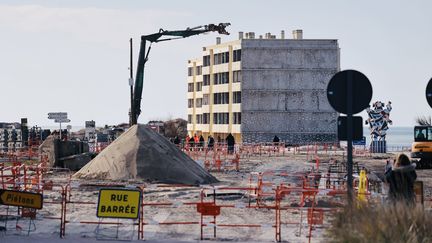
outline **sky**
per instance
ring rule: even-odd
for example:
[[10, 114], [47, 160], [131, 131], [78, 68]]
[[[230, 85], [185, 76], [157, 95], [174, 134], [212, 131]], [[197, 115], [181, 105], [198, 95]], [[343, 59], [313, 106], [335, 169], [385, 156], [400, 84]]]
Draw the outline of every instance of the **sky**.
[[[302, 29], [304, 39], [338, 39], [341, 50], [341, 70], [354, 69], [362, 72], [368, 77], [373, 87], [373, 101], [392, 101], [393, 109], [390, 116], [394, 126], [414, 126], [416, 116], [431, 115], [431, 109], [426, 102], [425, 89], [428, 82], [432, 77], [432, 14], [432, 1], [376, 1], [332, 0], [264, 1], [250, 0], [190, 1], [94, 0], [56, 1], [0, 0], [0, 121], [13, 122], [27, 116], [30, 125], [55, 126], [55, 122], [47, 119], [47, 112], [67, 112], [72, 126], [84, 126], [85, 120], [95, 120], [97, 126], [127, 122], [130, 103], [128, 80], [129, 76], [129, 38], [134, 40], [134, 71], [136, 67], [140, 36], [157, 32], [160, 28], [174, 30], [213, 23], [230, 22], [231, 26], [227, 28], [231, 35], [222, 37], [222, 42], [238, 39], [238, 31], [255, 32], [256, 36], [270, 32], [279, 36], [282, 29], [288, 38], [293, 29]], [[186, 96], [187, 60], [201, 56], [202, 47], [214, 44], [217, 34], [209, 33], [182, 39], [153, 44], [146, 67], [140, 124], [155, 119], [186, 118], [187, 103]]]

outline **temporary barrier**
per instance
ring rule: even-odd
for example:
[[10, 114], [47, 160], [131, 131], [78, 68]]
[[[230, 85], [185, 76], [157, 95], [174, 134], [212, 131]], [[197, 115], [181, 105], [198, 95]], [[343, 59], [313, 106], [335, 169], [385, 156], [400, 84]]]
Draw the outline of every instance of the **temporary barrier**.
[[[44, 209], [34, 212], [22, 210], [20, 218], [25, 215], [31, 218], [36, 215], [41, 218], [59, 221], [59, 234], [63, 239], [70, 232], [82, 232], [85, 236], [100, 239], [112, 239], [121, 240], [132, 239], [132, 235], [126, 235], [125, 231], [132, 234], [138, 239], [151, 239], [160, 238], [159, 233], [169, 237], [173, 231], [179, 237], [208, 239], [219, 237], [224, 240], [249, 240], [238, 236], [245, 232], [251, 232], [255, 241], [269, 240], [267, 232], [274, 229], [274, 240], [299, 241], [299, 238], [288, 238], [306, 236], [310, 239], [317, 231], [313, 230], [328, 226], [328, 215], [344, 205], [346, 201], [345, 165], [331, 157], [327, 163], [323, 158], [326, 153], [331, 156], [332, 146], [315, 145], [294, 150], [283, 149], [267, 151], [267, 147], [272, 148], [272, 144], [268, 145], [259, 145], [238, 145], [234, 154], [228, 154], [225, 147], [217, 145], [211, 150], [198, 147], [185, 152], [198, 160], [209, 161], [206, 168], [218, 171], [243, 169], [239, 158], [256, 155], [267, 156], [278, 156], [277, 152], [288, 157], [292, 153], [299, 153], [305, 155], [312, 160], [310, 171], [292, 172], [280, 170], [250, 173], [249, 185], [234, 187], [223, 186], [215, 187], [194, 187], [175, 185], [145, 185], [141, 182], [109, 183], [70, 180], [70, 172], [61, 183], [49, 175], [54, 169], [48, 169], [44, 165], [28, 166], [17, 162], [10, 164], [0, 164], [0, 186], [4, 188], [17, 188], [21, 190], [45, 192]], [[138, 188], [142, 193], [142, 200], [138, 219], [101, 219], [96, 217], [97, 201], [97, 193], [100, 188], [114, 188]], [[257, 215], [256, 219], [245, 215]], [[323, 172], [323, 167], [330, 168]], [[338, 149], [336, 153], [342, 152]]]
[[[311, 240], [315, 227], [328, 225], [327, 216], [342, 206], [346, 201], [346, 190], [343, 184], [337, 187], [327, 183], [328, 179], [335, 180], [340, 178], [327, 178], [323, 173], [311, 172], [306, 174], [298, 173], [289, 173], [285, 171], [274, 171], [262, 173], [256, 173], [251, 185], [244, 187], [228, 187], [224, 186], [199, 188], [187, 186], [159, 185], [151, 185], [147, 187], [138, 184], [133, 186], [129, 183], [114, 183], [86, 182], [72, 181], [64, 186], [53, 183], [52, 190], [45, 189], [44, 209], [37, 212], [39, 218], [57, 220], [59, 224], [59, 234], [61, 238], [65, 237], [69, 231], [76, 232], [86, 231], [87, 237], [93, 237], [99, 239], [112, 239], [121, 240], [132, 239], [131, 233], [135, 234], [137, 239], [151, 239], [160, 238], [157, 234], [163, 234], [167, 237], [175, 232], [175, 236], [193, 238], [199, 234], [200, 239], [214, 238], [244, 240], [249, 239], [239, 237], [239, 232], [257, 233], [252, 237], [256, 240], [270, 240], [265, 233], [270, 229], [274, 229], [275, 240], [279, 242], [283, 240], [296, 241], [293, 235], [297, 237], [306, 236]], [[100, 188], [138, 188], [142, 193], [139, 215], [138, 220], [106, 219], [100, 219], [96, 218], [98, 192]], [[181, 199], [185, 191], [189, 191], [187, 199]], [[245, 215], [254, 215], [258, 217], [245, 217]], [[258, 176], [258, 184], [253, 185]], [[160, 192], [166, 194], [157, 196]], [[85, 220], [80, 216], [85, 214]]]
[[[308, 232], [307, 236], [310, 243], [312, 236], [312, 232], [316, 224], [317, 225], [323, 225], [325, 221], [324, 216], [325, 212], [333, 212], [338, 209], [338, 203], [334, 202], [332, 203], [329, 197], [333, 198], [346, 195], [346, 190], [320, 189], [313, 187], [304, 187], [300, 188], [281, 185], [276, 188], [276, 202], [275, 206], [276, 216], [276, 224], [275, 239], [278, 243], [282, 241], [282, 226], [294, 225], [298, 225], [297, 237], [302, 235], [302, 229], [304, 225], [303, 213], [306, 211], [307, 218]], [[282, 218], [282, 211], [289, 212], [293, 210], [299, 212], [295, 215], [300, 215], [300, 218], [297, 217], [297, 222], [293, 221], [293, 217], [291, 220], [287, 221]], [[299, 192], [302, 197], [302, 204], [298, 207], [293, 207], [292, 197], [294, 199]], [[332, 205], [334, 206], [319, 207], [317, 198], [322, 196], [327, 197], [327, 201], [328, 205]]]
[[213, 154], [213, 158], [209, 158], [205, 157], [204, 160], [204, 164], [205, 168], [209, 171], [215, 171], [219, 172], [223, 171], [232, 170], [239, 171], [240, 169], [240, 158], [239, 154], [229, 155], [225, 154], [224, 158], [221, 158], [221, 155], [217, 153]]

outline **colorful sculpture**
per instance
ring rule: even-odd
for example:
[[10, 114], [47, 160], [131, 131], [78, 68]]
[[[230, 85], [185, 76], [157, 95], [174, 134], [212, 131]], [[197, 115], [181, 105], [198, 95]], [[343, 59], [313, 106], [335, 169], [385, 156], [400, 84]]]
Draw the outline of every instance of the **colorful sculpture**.
[[385, 141], [386, 136], [386, 132], [388, 129], [388, 124], [393, 124], [389, 117], [392, 109], [390, 100], [387, 105], [380, 101], [376, 101], [373, 105], [373, 110], [369, 107], [365, 109], [368, 114], [368, 119], [366, 120], [366, 124], [369, 124], [370, 128], [371, 141]]

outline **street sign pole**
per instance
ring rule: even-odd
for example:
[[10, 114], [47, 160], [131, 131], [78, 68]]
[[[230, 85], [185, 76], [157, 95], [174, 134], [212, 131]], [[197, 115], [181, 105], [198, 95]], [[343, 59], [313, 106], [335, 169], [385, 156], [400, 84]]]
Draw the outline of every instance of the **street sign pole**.
[[352, 149], [353, 126], [353, 88], [352, 90], [353, 77], [352, 72], [347, 72], [347, 128], [347, 173], [348, 173], [347, 177], [348, 193], [348, 201], [351, 205], [353, 198], [353, 172]]
[[61, 126], [61, 122], [59, 123], [60, 125], [60, 130], [59, 128], [60, 133], [59, 131], [60, 136], [59, 139], [62, 140], [61, 133], [62, 135]]
[[353, 203], [354, 196], [353, 185], [353, 155], [352, 157], [353, 140], [358, 140], [362, 138], [362, 126], [361, 117], [356, 117], [352, 115], [359, 113], [367, 107], [372, 97], [372, 85], [366, 76], [360, 72], [355, 70], [345, 70], [337, 73], [331, 78], [327, 88], [327, 97], [330, 104], [336, 111], [347, 115], [338, 117], [338, 139], [341, 141], [347, 141], [347, 161], [346, 165], [347, 177], [347, 193], [349, 205]]

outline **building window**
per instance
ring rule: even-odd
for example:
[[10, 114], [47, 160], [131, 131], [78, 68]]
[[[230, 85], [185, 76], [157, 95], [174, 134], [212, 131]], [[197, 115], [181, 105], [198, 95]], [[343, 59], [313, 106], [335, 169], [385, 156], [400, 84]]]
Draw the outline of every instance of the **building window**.
[[215, 65], [219, 64], [228, 63], [229, 61], [229, 52], [226, 52], [222, 53], [214, 54], [214, 63]]
[[188, 108], [193, 108], [194, 104], [194, 100], [192, 99], [188, 99]]
[[228, 92], [225, 92], [221, 93], [214, 93], [214, 97], [213, 104], [228, 104], [229, 102], [229, 94]]
[[201, 75], [202, 73], [202, 66], [196, 66], [196, 75]]
[[188, 69], [188, 76], [193, 76], [193, 69], [194, 68], [190, 67]]
[[220, 84], [225, 84], [229, 83], [229, 74], [228, 72], [225, 72], [221, 73], [215, 73], [214, 76], [214, 83], [215, 85]]
[[214, 54], [214, 65], [220, 64], [221, 62], [221, 58], [220, 54]]
[[241, 71], [233, 71], [233, 81], [234, 83], [239, 82], [243, 81], [242, 80]]
[[207, 86], [210, 85], [210, 75], [203, 75], [203, 86]]
[[229, 124], [229, 113], [214, 113], [213, 116], [214, 124]]
[[209, 66], [210, 66], [210, 57], [208, 54], [207, 56], [203, 56], [203, 65], [204, 67]]
[[235, 91], [237, 92], [233, 92], [233, 103], [241, 103], [241, 91]]
[[233, 115], [233, 124], [241, 124], [241, 112], [234, 112]]
[[197, 82], [196, 85], [196, 91], [202, 91], [203, 82]]
[[192, 124], [192, 115], [188, 115], [188, 123], [191, 124]]
[[201, 114], [197, 114], [196, 117], [196, 124], [202, 124], [203, 115]]
[[197, 98], [196, 101], [196, 106], [197, 108], [201, 108], [202, 106], [202, 100], [204, 99], [200, 98]]
[[222, 61], [221, 59], [222, 62], [220, 63], [228, 63], [229, 61], [229, 52], [224, 52], [226, 53], [221, 53], [222, 58], [221, 56]]
[[203, 113], [203, 124], [209, 124], [210, 122], [210, 113]]
[[188, 92], [193, 92], [194, 90], [194, 84], [192, 83], [188, 83]]
[[204, 94], [203, 96], [202, 105], [209, 105], [209, 94]]
[[233, 62], [241, 61], [241, 49], [237, 49], [239, 50], [234, 50], [233, 53]]

